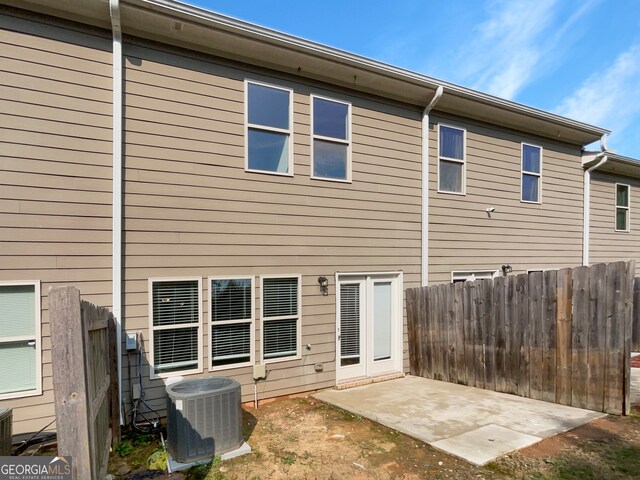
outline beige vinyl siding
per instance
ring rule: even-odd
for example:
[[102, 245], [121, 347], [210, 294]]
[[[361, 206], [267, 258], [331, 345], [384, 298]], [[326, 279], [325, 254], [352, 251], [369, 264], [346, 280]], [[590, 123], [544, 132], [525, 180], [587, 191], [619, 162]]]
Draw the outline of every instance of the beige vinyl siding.
[[[511, 265], [515, 274], [531, 269], [576, 266], [581, 263], [582, 232], [582, 174], [580, 148], [541, 139], [523, 134], [440, 114], [432, 114], [430, 119], [429, 222], [429, 283], [434, 284], [451, 282], [451, 271], [484, 270], [499, 270], [504, 263]], [[466, 196], [437, 192], [438, 158], [438, 122], [466, 130]], [[520, 202], [521, 184], [521, 142], [543, 147], [541, 204]], [[491, 207], [496, 208], [489, 218], [486, 209]]]
[[[640, 276], [640, 180], [636, 178], [624, 177], [617, 175], [596, 172], [592, 172], [591, 189], [590, 247], [590, 263], [611, 262], [623, 260], [627, 261], [632, 259], [636, 261], [636, 276]], [[616, 183], [630, 185], [630, 232], [615, 232], [616, 191], [615, 187]]]
[[[257, 384], [260, 398], [335, 386], [335, 272], [404, 271], [405, 287], [417, 286], [420, 278], [420, 115], [418, 110], [287, 79], [244, 66], [141, 42], [125, 44], [125, 155], [125, 195], [124, 209], [125, 253], [124, 314], [127, 330], [142, 330], [145, 349], [148, 353], [148, 277], [170, 277], [243, 275], [256, 277], [256, 319], [260, 319], [260, 274], [302, 274], [302, 345], [312, 345], [301, 350], [302, 359], [268, 364], [268, 379]], [[244, 172], [244, 82], [247, 78], [293, 89], [294, 177]], [[310, 93], [352, 102], [353, 182], [349, 184], [310, 179]], [[165, 394], [162, 380], [150, 381], [146, 361], [142, 371], [147, 398], [153, 407], [164, 411]], [[252, 368], [229, 369], [214, 374], [233, 376], [243, 385], [243, 400], [253, 399]], [[204, 375], [209, 374], [208, 303], [209, 285], [203, 281]], [[329, 296], [321, 296], [317, 279], [320, 275], [329, 278]], [[260, 359], [260, 320], [256, 320], [256, 359]], [[125, 359], [123, 397], [128, 398], [129, 382]], [[314, 364], [322, 363], [325, 371], [316, 373]]]
[[29, 17], [16, 10], [0, 8], [0, 281], [36, 280], [41, 282], [42, 334], [42, 395], [0, 401], [0, 406], [13, 408], [13, 434], [38, 431], [53, 420], [54, 413], [48, 306], [48, 289], [56, 284], [73, 284], [80, 289], [84, 298], [100, 305], [111, 306], [111, 54], [108, 34], [33, 16]]

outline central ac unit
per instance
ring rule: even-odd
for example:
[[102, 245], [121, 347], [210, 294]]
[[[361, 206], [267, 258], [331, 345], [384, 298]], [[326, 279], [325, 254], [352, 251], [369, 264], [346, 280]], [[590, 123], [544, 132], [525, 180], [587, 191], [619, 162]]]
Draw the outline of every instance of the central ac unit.
[[0, 408], [0, 456], [8, 456], [11, 454], [12, 440], [12, 409]]
[[236, 380], [225, 377], [212, 377], [204, 379], [185, 380], [167, 386], [167, 445], [170, 455], [179, 463], [188, 463], [209, 458], [234, 450], [243, 444], [242, 429], [241, 386]]

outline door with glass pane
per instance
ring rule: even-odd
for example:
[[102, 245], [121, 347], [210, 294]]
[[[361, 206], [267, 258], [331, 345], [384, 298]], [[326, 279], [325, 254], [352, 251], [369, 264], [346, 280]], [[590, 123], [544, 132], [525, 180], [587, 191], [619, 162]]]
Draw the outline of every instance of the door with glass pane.
[[366, 276], [340, 276], [337, 283], [337, 301], [338, 305], [337, 326], [337, 382], [341, 383], [352, 379], [369, 377], [402, 371], [402, 317], [399, 280], [398, 275], [368, 275]]

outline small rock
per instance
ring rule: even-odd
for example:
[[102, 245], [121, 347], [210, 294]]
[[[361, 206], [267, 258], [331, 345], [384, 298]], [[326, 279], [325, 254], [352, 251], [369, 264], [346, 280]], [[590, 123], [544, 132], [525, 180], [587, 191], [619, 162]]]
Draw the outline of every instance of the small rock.
[[109, 474], [105, 476], [104, 480], [115, 480], [115, 476], [111, 474]]
[[442, 466], [443, 464], [442, 460], [441, 462], [440, 460], [438, 463], [439, 466]]
[[219, 469], [220, 472], [223, 473], [227, 472], [228, 470], [229, 469], [225, 466], [221, 466]]
[[335, 434], [331, 436], [331, 438], [336, 439], [344, 439], [345, 437], [345, 435], [339, 434]]
[[362, 465], [355, 462], [353, 462], [353, 465], [359, 468], [364, 469], [366, 468]]

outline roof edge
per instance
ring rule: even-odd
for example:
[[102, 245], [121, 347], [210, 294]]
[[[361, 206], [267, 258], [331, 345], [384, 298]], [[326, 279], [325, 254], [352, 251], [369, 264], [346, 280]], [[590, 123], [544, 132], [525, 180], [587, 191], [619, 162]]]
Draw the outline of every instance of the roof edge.
[[599, 136], [611, 133], [609, 130], [516, 102], [491, 95], [379, 61], [285, 33], [242, 20], [210, 11], [206, 9], [175, 0], [122, 0], [123, 3], [155, 10], [170, 11], [174, 17], [184, 19], [233, 32], [240, 32], [244, 35], [266, 41], [272, 44], [292, 50], [317, 56], [325, 59], [366, 69], [374, 73], [385, 75], [433, 89], [443, 85], [445, 92], [470, 99], [534, 118], [543, 120]]

